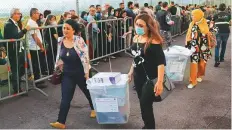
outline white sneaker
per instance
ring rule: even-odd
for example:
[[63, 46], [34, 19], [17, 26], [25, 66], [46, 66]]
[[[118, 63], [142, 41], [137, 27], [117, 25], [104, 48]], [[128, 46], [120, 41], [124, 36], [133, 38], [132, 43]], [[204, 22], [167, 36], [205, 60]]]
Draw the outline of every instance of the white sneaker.
[[191, 89], [195, 87], [193, 84], [190, 84], [186, 87], [190, 89]]
[[201, 83], [203, 79], [201, 78], [197, 78], [197, 80], [200, 84]]

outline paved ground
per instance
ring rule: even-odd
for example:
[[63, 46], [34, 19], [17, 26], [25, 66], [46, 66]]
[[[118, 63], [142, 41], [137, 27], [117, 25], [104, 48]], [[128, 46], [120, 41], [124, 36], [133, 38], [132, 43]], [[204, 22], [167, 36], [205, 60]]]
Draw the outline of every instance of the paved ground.
[[[231, 129], [231, 54], [231, 43], [229, 38], [226, 55], [225, 62], [221, 64], [219, 68], [213, 68], [213, 59], [209, 61], [207, 68], [207, 72], [203, 82], [193, 89], [186, 89], [188, 76], [185, 77], [185, 82], [176, 84], [176, 88], [173, 92], [167, 99], [160, 103], [154, 103], [154, 109], [157, 129], [196, 129], [205, 128], [210, 122], [211, 124], [206, 128], [217, 129]], [[49, 94], [49, 97], [45, 97], [36, 91], [30, 91], [28, 97], [20, 97], [5, 101], [0, 103], [0, 128], [21, 129], [38, 129], [51, 128], [48, 123], [51, 122], [56, 121], [59, 109], [60, 97], [60, 86], [53, 86], [49, 83], [47, 88], [43, 90]], [[76, 128], [84, 129], [87, 128], [97, 128], [95, 129], [104, 128], [139, 129], [143, 126], [143, 122], [141, 118], [138, 100], [135, 91], [130, 87], [131, 114], [128, 123], [124, 125], [98, 125], [95, 119], [90, 119], [89, 116], [90, 110], [86, 100], [80, 90], [76, 88], [76, 91], [67, 120], [67, 127], [71, 129]], [[132, 59], [128, 56], [124, 56], [112, 61], [112, 65], [113, 71], [119, 71], [123, 73], [127, 73], [131, 64]], [[109, 71], [109, 64], [102, 63], [96, 68], [100, 71]], [[184, 36], [182, 36], [174, 39], [177, 40], [174, 44], [183, 45], [184, 43]]]

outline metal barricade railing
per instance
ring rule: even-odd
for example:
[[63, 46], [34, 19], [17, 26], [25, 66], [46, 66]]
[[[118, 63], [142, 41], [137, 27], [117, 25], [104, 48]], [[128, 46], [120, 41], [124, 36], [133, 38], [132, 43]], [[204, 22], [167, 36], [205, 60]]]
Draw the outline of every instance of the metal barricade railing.
[[174, 21], [174, 25], [171, 26], [171, 31], [172, 37], [175, 37], [179, 35], [180, 34], [180, 30], [181, 20], [180, 16], [172, 15], [171, 19]]
[[1, 62], [0, 73], [0, 84], [0, 101], [7, 99], [24, 94], [28, 93], [29, 88], [28, 75], [28, 68], [26, 51], [26, 47], [24, 41], [24, 39], [10, 39], [6, 40], [0, 40], [0, 44], [4, 44], [6, 57], [4, 56], [3, 55], [0, 59], [1, 60], [6, 62]]
[[187, 31], [189, 27], [190, 21], [191, 23], [191, 18], [190, 14], [188, 14], [181, 17], [182, 18], [181, 25], [181, 34], [179, 35], [182, 35], [187, 32]]
[[[48, 95], [40, 89], [39, 88], [38, 89], [36, 84], [45, 80], [47, 80], [52, 77], [52, 73], [53, 74], [57, 51], [57, 38], [59, 38], [54, 36], [57, 35], [57, 27], [62, 27], [62, 25], [58, 25], [56, 26], [50, 26], [35, 28], [33, 28], [29, 31], [28, 32], [25, 39], [26, 43], [29, 48], [27, 49], [28, 57], [28, 58], [32, 80], [34, 81], [33, 84], [34, 87], [33, 88], [39, 91], [46, 96]], [[41, 52], [40, 47], [37, 46], [37, 42], [35, 42], [35, 40], [32, 36], [32, 34], [35, 34], [40, 35], [41, 33], [41, 36], [37, 36], [38, 39], [42, 41], [39, 42], [41, 42], [44, 49], [44, 51], [42, 51]]]
[[88, 24], [86, 27], [86, 42], [89, 47], [89, 53], [91, 61], [94, 61], [108, 57], [121, 52], [125, 51], [126, 47], [126, 42], [124, 38], [123, 37], [124, 34], [127, 29], [126, 22], [124, 19], [120, 18], [118, 19], [114, 19], [104, 20], [93, 22], [88, 23]]
[[[131, 46], [133, 42], [133, 38], [134, 34], [133, 33], [134, 23], [133, 18], [129, 17], [128, 17], [123, 20], [125, 21], [124, 28], [126, 30], [124, 30], [127, 34], [125, 38], [125, 49], [131, 48], [129, 47]], [[126, 50], [125, 51], [126, 53]]]
[[173, 20], [175, 24], [172, 26], [171, 27], [171, 31], [172, 37], [177, 37], [175, 36], [183, 35], [188, 29], [188, 27], [190, 23], [190, 19], [189, 15], [183, 16], [172, 15], [171, 19]]
[[[36, 84], [47, 79], [51, 78], [53, 73], [57, 50], [57, 40], [54, 35], [54, 31], [57, 31], [57, 27], [62, 27], [62, 25], [55, 26], [49, 26], [37, 28], [33, 28], [27, 32], [25, 39], [13, 40], [0, 40], [0, 43], [5, 43], [7, 52], [7, 61], [6, 65], [0, 65], [0, 101], [6, 99], [23, 94], [27, 93], [29, 89], [34, 89], [38, 91], [47, 96], [47, 94], [37, 87]], [[89, 47], [90, 58], [92, 62], [93, 61], [108, 57], [121, 52], [126, 52], [131, 45], [133, 41], [133, 30], [133, 22], [132, 18], [127, 18], [111, 19], [88, 23], [88, 25], [80, 24], [83, 26], [82, 37], [86, 36], [86, 42]], [[183, 34], [188, 28], [190, 21], [188, 18], [182, 25], [183, 20], [180, 19], [184, 17], [171, 16], [177, 26], [172, 26], [172, 37]], [[38, 32], [41, 33], [41, 41], [42, 45], [45, 50], [44, 52], [39, 51], [39, 48], [31, 49], [33, 39], [32, 34], [37, 34]], [[5, 69], [7, 76], [6, 81], [8, 82], [3, 85], [1, 77], [1, 70]], [[25, 70], [24, 75], [24, 80], [26, 81], [21, 82], [22, 75], [20, 65], [23, 65]], [[23, 89], [22, 88], [22, 92], [20, 88], [20, 83], [25, 83], [25, 85], [21, 85]], [[22, 61], [20, 58], [23, 52], [23, 63], [20, 62]], [[29, 85], [30, 78], [33, 84], [33, 86]], [[186, 27], [182, 28], [183, 24]], [[35, 42], [34, 45], [38, 45]]]

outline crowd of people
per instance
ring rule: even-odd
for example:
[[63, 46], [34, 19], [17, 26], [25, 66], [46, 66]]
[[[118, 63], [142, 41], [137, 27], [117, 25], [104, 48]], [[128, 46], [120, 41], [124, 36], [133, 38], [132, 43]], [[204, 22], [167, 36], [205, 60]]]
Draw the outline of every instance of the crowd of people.
[[[146, 2], [142, 8], [138, 3], [128, 2], [125, 8], [124, 3], [120, 3], [117, 9], [106, 3], [102, 9], [101, 5], [91, 5], [88, 12], [83, 11], [79, 17], [73, 9], [64, 13], [58, 21], [56, 16], [52, 14], [52, 10], [45, 10], [42, 15], [37, 8], [30, 9], [30, 18], [25, 27], [21, 24], [22, 15], [19, 9], [15, 8], [10, 11], [10, 19], [5, 23], [3, 36], [0, 34], [1, 39], [21, 39], [28, 33], [28, 40], [31, 57], [34, 76], [34, 80], [40, 79], [42, 74], [51, 75], [55, 69], [60, 69], [63, 73], [61, 88], [62, 96], [58, 121], [50, 125], [56, 128], [66, 128], [65, 124], [71, 101], [75, 91], [76, 83], [80, 88], [90, 103], [91, 111], [90, 117], [94, 118], [96, 116], [90, 96], [89, 92], [86, 87], [86, 81], [91, 75], [90, 70], [91, 66], [89, 60], [96, 57], [106, 55], [121, 49], [124, 45], [124, 39], [127, 45], [138, 55], [134, 55], [134, 59], [130, 70], [128, 74], [130, 80], [134, 78], [135, 89], [138, 95], [145, 129], [155, 129], [155, 122], [152, 105], [154, 101], [150, 98], [154, 93], [145, 93], [142, 87], [148, 77], [152, 79], [158, 78], [157, 82], [154, 86], [155, 95], [160, 95], [163, 90], [163, 86], [164, 68], [166, 64], [165, 57], [163, 50], [163, 45], [170, 47], [172, 44], [171, 27], [176, 23], [171, 19], [171, 15], [184, 16], [191, 14], [192, 21], [189, 26], [186, 37], [186, 47], [195, 51], [191, 57], [190, 78], [190, 84], [186, 87], [194, 89], [198, 82], [202, 82], [206, 68], [206, 64], [211, 56], [211, 49], [216, 45], [215, 52], [215, 67], [218, 67], [220, 63], [224, 61], [227, 40], [230, 32], [229, 26], [231, 17], [231, 10], [229, 5], [228, 9], [225, 4], [220, 4], [219, 8], [216, 6], [202, 6], [196, 5], [180, 6], [172, 1], [170, 5], [166, 2], [160, 2], [154, 7]], [[24, 74], [24, 47], [22, 42], [13, 42], [11, 41], [9, 45], [1, 44], [0, 55], [1, 62], [5, 58], [6, 54], [5, 48], [7, 48], [8, 56], [12, 73], [11, 78], [14, 93], [22, 92], [20, 79]], [[90, 31], [89, 37], [90, 43], [86, 46], [85, 27], [88, 23], [92, 23], [88, 30]], [[98, 24], [99, 20], [115, 19], [116, 23], [108, 22]], [[63, 27], [52, 27], [41, 30], [37, 27], [46, 26], [56, 26], [61, 23]], [[129, 40], [118, 36], [131, 35], [131, 45]], [[126, 23], [120, 19], [126, 19], [129, 18], [133, 20]], [[217, 45], [213, 41], [213, 35], [216, 35]], [[127, 33], [124, 33], [124, 24], [126, 24]], [[91, 65], [98, 65], [99, 61], [95, 61]], [[111, 55], [110, 58], [115, 58], [119, 55]], [[116, 39], [112, 44], [112, 39]], [[105, 44], [112, 45], [107, 47]], [[114, 30], [120, 30], [118, 33]], [[47, 64], [48, 70], [45, 69]], [[40, 85], [40, 82], [35, 85]], [[103, 37], [103, 39], [96, 37]]]

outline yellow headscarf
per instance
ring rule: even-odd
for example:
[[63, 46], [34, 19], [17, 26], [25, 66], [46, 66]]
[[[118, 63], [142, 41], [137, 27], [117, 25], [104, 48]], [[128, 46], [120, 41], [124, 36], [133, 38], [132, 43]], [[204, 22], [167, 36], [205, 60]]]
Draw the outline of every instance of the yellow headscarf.
[[209, 32], [209, 28], [207, 22], [207, 21], [204, 17], [204, 13], [203, 11], [199, 9], [194, 9], [196, 10], [193, 10], [191, 14], [192, 14], [195, 19], [190, 23], [188, 31], [186, 36], [186, 40], [189, 41], [191, 40], [191, 30], [194, 24], [197, 24], [202, 34], [203, 34], [207, 35]]

